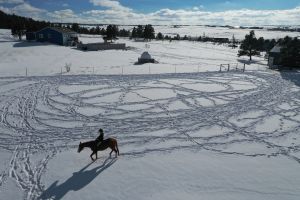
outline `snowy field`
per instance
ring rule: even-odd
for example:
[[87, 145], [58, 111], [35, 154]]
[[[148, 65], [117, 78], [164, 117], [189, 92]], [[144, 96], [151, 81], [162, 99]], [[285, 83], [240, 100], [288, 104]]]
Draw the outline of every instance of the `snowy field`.
[[[8, 32], [1, 30], [0, 35], [0, 177], [0, 199], [167, 199], [239, 200], [243, 199], [298, 200], [300, 196], [300, 74], [295, 72], [274, 72], [266, 69], [266, 61], [262, 58], [256, 58], [254, 63], [246, 66], [245, 74], [239, 71], [219, 72], [219, 64], [240, 63], [235, 50], [226, 47], [209, 44], [182, 42], [174, 43], [153, 41], [149, 43], [149, 51], [161, 64], [133, 65], [137, 58], [145, 49], [145, 43], [136, 43], [124, 40], [131, 49], [126, 51], [83, 52], [67, 47], [49, 45], [21, 43], [10, 38]], [[78, 155], [77, 150], [79, 142], [93, 140], [97, 135], [97, 131], [100, 127], [104, 129], [105, 137], [115, 137], [119, 144], [120, 154], [119, 158], [109, 158], [109, 150], [99, 153], [99, 159], [92, 163], [89, 157], [91, 152], [86, 148]], [[72, 63], [71, 72], [60, 71], [66, 63]], [[84, 41], [94, 41], [99, 39], [83, 37]], [[24, 76], [26, 67], [28, 76]]]
[[[32, 76], [57, 75], [66, 72], [65, 67], [66, 64], [71, 64], [71, 70], [69, 74], [119, 74], [149, 74], [172, 73], [187, 73], [196, 72], [215, 71], [219, 70], [221, 64], [232, 64], [233, 68], [238, 64], [239, 69], [243, 66], [244, 58], [237, 58], [238, 49], [232, 49], [222, 45], [215, 45], [208, 43], [191, 42], [183, 41], [178, 42], [174, 41], [170, 43], [169, 41], [154, 41], [146, 43], [142, 42], [136, 42], [126, 39], [121, 39], [117, 42], [124, 42], [130, 49], [125, 51], [119, 50], [84, 52], [73, 48], [60, 46], [49, 44], [25, 41], [21, 42], [12, 40], [9, 35], [10, 31], [0, 31], [1, 44], [0, 53], [1, 67], [0, 76], [25, 76], [27, 71], [27, 75]], [[135, 65], [135, 63], [144, 51], [149, 51], [153, 58], [159, 62], [158, 64]], [[80, 39], [83, 43], [92, 42], [103, 42], [102, 37], [98, 37], [83, 35]], [[263, 58], [256, 58], [256, 63], [246, 67], [248, 69], [259, 69], [265, 62]]]

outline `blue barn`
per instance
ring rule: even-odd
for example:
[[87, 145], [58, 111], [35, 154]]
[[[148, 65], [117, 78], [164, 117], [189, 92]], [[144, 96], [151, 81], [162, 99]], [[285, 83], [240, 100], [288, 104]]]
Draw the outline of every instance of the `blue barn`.
[[47, 42], [65, 46], [72, 45], [72, 44], [74, 41], [78, 41], [78, 37], [77, 33], [68, 29], [55, 27], [47, 27], [43, 29], [40, 29], [42, 30], [36, 32], [35, 35], [36, 41], [41, 42]]
[[36, 40], [36, 37], [35, 32], [26, 32], [26, 40], [30, 41], [35, 40]]

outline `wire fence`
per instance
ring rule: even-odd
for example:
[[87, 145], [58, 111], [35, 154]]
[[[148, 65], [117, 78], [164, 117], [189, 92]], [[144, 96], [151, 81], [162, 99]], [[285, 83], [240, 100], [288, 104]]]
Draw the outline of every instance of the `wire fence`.
[[20, 76], [53, 76], [62, 75], [60, 76], [67, 75], [125, 75], [152, 74], [185, 73], [189, 73], [212, 72], [225, 72], [234, 71], [245, 72], [247, 68], [246, 69], [246, 64], [234, 63], [230, 63], [228, 64], [224, 64], [208, 66], [196, 65], [190, 65], [186, 66], [178, 65], [167, 65], [145, 64], [141, 66], [137, 65], [138, 66], [123, 66], [99, 67], [92, 66], [80, 67], [72, 67], [71, 65], [67, 65], [63, 67], [52, 69], [51, 72], [43, 71], [45, 72], [39, 72], [32, 69], [26, 67], [23, 73], [19, 73]]

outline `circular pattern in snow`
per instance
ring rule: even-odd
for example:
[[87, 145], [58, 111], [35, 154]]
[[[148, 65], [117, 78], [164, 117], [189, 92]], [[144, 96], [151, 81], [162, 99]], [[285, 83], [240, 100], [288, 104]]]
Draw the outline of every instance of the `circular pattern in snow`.
[[[117, 137], [122, 154], [127, 157], [144, 155], [153, 152], [168, 152], [178, 149], [198, 150], [203, 149], [216, 152], [246, 156], [272, 156], [283, 155], [300, 162], [297, 155], [300, 150], [298, 133], [300, 121], [300, 94], [291, 83], [274, 74], [257, 73], [214, 73], [180, 74], [125, 76], [73, 76], [37, 77], [3, 80], [2, 94], [0, 98], [1, 106], [1, 130], [11, 133], [2, 137], [2, 146], [9, 150], [14, 150], [13, 158], [11, 162], [13, 174], [20, 187], [26, 191], [30, 191], [29, 198], [34, 199], [42, 187], [37, 185], [49, 159], [55, 155], [57, 151], [77, 146], [68, 144], [74, 141], [94, 139], [100, 126], [105, 130], [105, 135]], [[47, 157], [38, 163], [31, 160], [38, 151], [50, 153]], [[24, 81], [29, 84], [17, 85], [18, 81]]]

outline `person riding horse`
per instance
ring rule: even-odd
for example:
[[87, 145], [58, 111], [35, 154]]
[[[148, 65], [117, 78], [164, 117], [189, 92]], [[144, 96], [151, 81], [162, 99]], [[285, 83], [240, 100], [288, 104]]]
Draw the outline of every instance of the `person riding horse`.
[[99, 147], [103, 140], [104, 136], [103, 128], [102, 130], [100, 127], [99, 132], [99, 136], [96, 138], [95, 142], [96, 140], [97, 147]]

